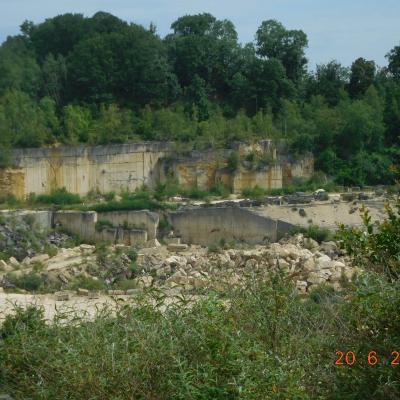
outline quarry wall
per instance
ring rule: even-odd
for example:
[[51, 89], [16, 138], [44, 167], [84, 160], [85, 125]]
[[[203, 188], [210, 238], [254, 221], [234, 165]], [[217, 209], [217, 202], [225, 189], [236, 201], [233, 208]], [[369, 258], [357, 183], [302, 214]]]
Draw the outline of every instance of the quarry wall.
[[[99, 213], [92, 211], [83, 212], [83, 211], [68, 210], [64, 211], [58, 211], [53, 213], [53, 224], [59, 225], [68, 232], [77, 235], [82, 239], [89, 242], [95, 242], [102, 241], [110, 243], [130, 245], [141, 244], [145, 243], [149, 240], [156, 238], [157, 231], [159, 220], [158, 214], [150, 212], [146, 210], [138, 211], [118, 211]], [[104, 226], [100, 228], [96, 225], [100, 221], [107, 221], [111, 226]]]
[[0, 170], [0, 191], [7, 191], [13, 194], [18, 198], [22, 198], [31, 193], [41, 194], [50, 192], [55, 189], [65, 187], [68, 191], [84, 195], [91, 191], [98, 191], [104, 193], [112, 191], [119, 192], [126, 190], [132, 191], [145, 184], [151, 187], [159, 180], [159, 171], [158, 164], [160, 159], [168, 154], [170, 148], [169, 143], [154, 142], [148, 143], [135, 143], [117, 144], [102, 146], [81, 146], [14, 150], [12, 156], [13, 168]]
[[218, 207], [214, 208], [206, 207], [208, 208], [188, 209], [170, 213], [170, 218], [173, 226], [174, 234], [182, 238], [183, 243], [208, 245], [221, 239], [241, 241], [251, 244], [256, 244], [268, 241], [275, 242], [292, 228], [293, 225], [258, 215], [247, 209], [236, 207]]
[[235, 193], [239, 193], [245, 188], [257, 186], [266, 189], [280, 188], [289, 184], [296, 178], [309, 178], [313, 173], [313, 157], [306, 156], [294, 160], [276, 149], [270, 141], [263, 141], [263, 145], [240, 145], [237, 150], [239, 156], [245, 156], [246, 152], [253, 151], [259, 155], [268, 154], [271, 158], [271, 162], [261, 167], [246, 167], [241, 164], [234, 170], [227, 168], [227, 159], [233, 150], [211, 151], [193, 151], [185, 156], [178, 156], [169, 142], [151, 142], [116, 144], [100, 146], [62, 146], [53, 148], [25, 149], [14, 150], [12, 154], [12, 167], [0, 170], [0, 194], [11, 194], [22, 200], [31, 193], [46, 194], [58, 188], [64, 187], [70, 192], [84, 196], [93, 191], [104, 193], [113, 191], [119, 193], [125, 190], [133, 191], [144, 184], [153, 188], [158, 182], [165, 182], [172, 177], [181, 185], [188, 188], [196, 186], [202, 189], [209, 189], [217, 183], [222, 182]]
[[[116, 244], [135, 245], [144, 244], [157, 238], [159, 219], [159, 214], [147, 210], [135, 211], [116, 211], [100, 213], [93, 211], [67, 210], [58, 211], [44, 210], [0, 210], [0, 215], [20, 219], [29, 217], [34, 223], [44, 229], [50, 229], [56, 226], [61, 228], [67, 232], [78, 236], [87, 243], [104, 242]], [[257, 214], [248, 209], [239, 207], [205, 207], [201, 208], [186, 209], [170, 212], [169, 217], [172, 223], [174, 235], [181, 238], [184, 243], [208, 245], [221, 239], [242, 241], [251, 244], [262, 243], [266, 241], [276, 242], [294, 226], [289, 223]], [[106, 221], [108, 224], [98, 224], [99, 221]]]

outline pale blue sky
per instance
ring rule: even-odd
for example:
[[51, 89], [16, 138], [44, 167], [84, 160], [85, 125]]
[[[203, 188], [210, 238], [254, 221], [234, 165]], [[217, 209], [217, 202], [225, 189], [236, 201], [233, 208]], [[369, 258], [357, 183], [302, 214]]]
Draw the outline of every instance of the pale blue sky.
[[244, 1], [230, 0], [205, 0], [201, 1], [187, 0], [37, 0], [0, 0], [0, 43], [9, 35], [18, 33], [20, 24], [26, 19], [38, 22], [61, 13], [70, 12], [78, 12], [90, 16], [99, 10], [109, 12], [125, 20], [148, 26], [152, 21], [156, 24], [159, 34], [163, 36], [168, 33], [171, 23], [181, 15], [203, 12], [209, 12], [218, 18], [229, 18], [235, 25], [241, 42], [248, 42], [253, 40], [255, 32], [261, 21], [268, 19], [276, 19], [282, 22], [287, 28], [304, 30], [310, 39], [307, 54], [312, 69], [318, 63], [325, 63], [335, 58], [345, 65], [350, 65], [353, 60], [359, 57], [375, 60], [380, 66], [386, 65], [385, 54], [396, 45], [400, 45], [400, 0], [248, 0]]

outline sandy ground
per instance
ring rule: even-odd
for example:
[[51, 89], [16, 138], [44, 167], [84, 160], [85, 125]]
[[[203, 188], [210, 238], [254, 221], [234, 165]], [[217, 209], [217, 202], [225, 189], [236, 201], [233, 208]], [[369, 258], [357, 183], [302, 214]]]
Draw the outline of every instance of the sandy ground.
[[[311, 219], [313, 224], [324, 227], [335, 228], [337, 223], [342, 223], [346, 225], [361, 225], [362, 223], [359, 210], [362, 204], [360, 201], [356, 204], [344, 202], [333, 204], [326, 202], [316, 202], [311, 204], [297, 205], [268, 205], [263, 207], [253, 208], [254, 211], [264, 216], [276, 219], [280, 219], [296, 225], [309, 225]], [[365, 204], [369, 210], [373, 222], [383, 220], [385, 216], [384, 207], [384, 201], [366, 201]], [[306, 213], [305, 217], [300, 216], [299, 211], [300, 207], [304, 209]], [[350, 213], [350, 210], [357, 208], [356, 212]], [[293, 210], [294, 206], [298, 210]]]
[[[56, 316], [63, 319], [63, 322], [67, 323], [76, 317], [80, 317], [85, 320], [92, 320], [97, 315], [102, 312], [109, 314], [126, 305], [138, 306], [138, 297], [129, 295], [120, 295], [116, 296], [104, 295], [100, 295], [98, 299], [90, 299], [85, 296], [80, 296], [73, 294], [68, 301], [56, 301], [55, 295], [51, 294], [40, 294], [42, 295], [29, 294], [0, 293], [0, 325], [7, 315], [14, 313], [16, 306], [24, 308], [30, 305], [34, 305], [39, 307], [43, 307], [45, 319], [49, 322], [53, 320]], [[204, 296], [198, 295], [183, 295], [178, 291], [171, 289], [163, 293], [167, 294], [161, 305], [158, 298], [145, 297], [145, 303], [157, 306], [162, 313], [169, 307], [179, 304], [184, 300], [185, 307], [189, 307]]]
[[56, 301], [55, 296], [51, 294], [36, 295], [28, 294], [22, 294], [0, 293], [0, 323], [4, 320], [5, 316], [13, 312], [16, 306], [26, 307], [28, 305], [36, 305], [44, 308], [45, 320], [52, 320], [56, 314], [60, 316], [62, 313], [68, 319], [75, 315], [78, 315], [87, 319], [93, 318], [98, 312], [106, 308], [113, 310], [120, 305], [132, 303], [133, 297], [124, 295], [114, 297], [103, 295], [96, 299], [88, 299], [87, 297], [74, 295], [67, 301]]

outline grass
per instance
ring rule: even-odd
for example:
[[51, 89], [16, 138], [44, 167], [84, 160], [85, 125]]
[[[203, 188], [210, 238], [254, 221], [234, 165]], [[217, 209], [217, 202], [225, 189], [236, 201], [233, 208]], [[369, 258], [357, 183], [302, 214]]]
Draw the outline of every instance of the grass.
[[106, 283], [99, 279], [97, 280], [91, 277], [87, 277], [83, 275], [80, 275], [76, 277], [70, 282], [69, 281], [67, 288], [71, 290], [76, 290], [80, 288], [90, 290], [101, 290], [106, 288]]
[[58, 189], [53, 191], [49, 194], [36, 195], [32, 193], [29, 197], [28, 200], [29, 203], [38, 204], [49, 204], [62, 206], [65, 205], [78, 204], [82, 202], [82, 200], [78, 194], [74, 194], [67, 191], [65, 187], [64, 188]]
[[334, 239], [334, 232], [333, 232], [327, 228], [320, 227], [316, 225], [310, 225], [307, 227], [297, 226], [292, 229], [291, 228], [290, 234], [292, 235], [296, 234], [301, 233], [306, 237], [310, 238], [317, 241], [319, 243], [323, 242], [324, 241], [329, 241]]
[[36, 272], [29, 272], [29, 273], [18, 276], [14, 273], [7, 274], [7, 280], [17, 288], [25, 290], [34, 292], [39, 291], [43, 284], [43, 280], [41, 276]]
[[[42, 310], [32, 307], [25, 310], [17, 308], [15, 316], [8, 316], [0, 330], [0, 386], [2, 391], [16, 398], [53, 399], [133, 399], [148, 400], [185, 399], [224, 400], [293, 399], [348, 400], [372, 398], [393, 400], [400, 398], [399, 367], [386, 365], [368, 366], [366, 362], [369, 350], [376, 351], [380, 360], [398, 347], [400, 336], [400, 319], [397, 312], [400, 306], [399, 284], [391, 284], [375, 275], [366, 275], [342, 293], [334, 293], [329, 289], [322, 289], [306, 299], [300, 298], [284, 276], [277, 274], [267, 281], [250, 280], [244, 288], [227, 291], [221, 299], [218, 294], [209, 294], [188, 308], [188, 299], [179, 297], [174, 305], [162, 304], [162, 293], [154, 293], [153, 298], [161, 307], [151, 306], [151, 299], [143, 299], [134, 307], [123, 305], [114, 312], [109, 310], [99, 311], [93, 321], [69, 314], [73, 322], [65, 324], [66, 316], [60, 312], [52, 324], [45, 324]], [[358, 362], [353, 366], [335, 366], [336, 350], [354, 351]]]

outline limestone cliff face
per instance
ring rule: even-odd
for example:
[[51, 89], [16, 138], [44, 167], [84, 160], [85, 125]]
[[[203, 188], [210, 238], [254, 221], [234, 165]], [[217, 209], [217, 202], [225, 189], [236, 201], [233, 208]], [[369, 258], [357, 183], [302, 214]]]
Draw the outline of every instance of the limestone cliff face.
[[[291, 183], [294, 178], [309, 178], [313, 172], [313, 160], [310, 155], [294, 160], [271, 141], [263, 141], [252, 145], [238, 144], [232, 150], [214, 151], [195, 151], [185, 156], [176, 155], [170, 143], [154, 142], [132, 143], [98, 146], [83, 146], [14, 150], [12, 158], [12, 168], [0, 169], [0, 193], [10, 193], [21, 199], [32, 193], [40, 194], [48, 193], [57, 188], [65, 187], [68, 191], [84, 195], [93, 190], [104, 193], [112, 191], [119, 192], [126, 190], [132, 191], [144, 184], [152, 188], [159, 182], [165, 182], [171, 175], [184, 187], [188, 188], [196, 186], [203, 189], [208, 189], [217, 183], [222, 182], [234, 192], [239, 192], [245, 188], [257, 186], [266, 189], [283, 187]], [[228, 159], [232, 152], [236, 152], [240, 160], [235, 168], [228, 167]]]

